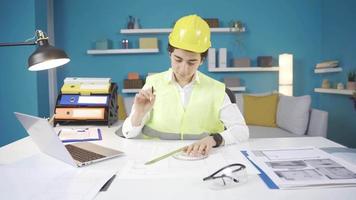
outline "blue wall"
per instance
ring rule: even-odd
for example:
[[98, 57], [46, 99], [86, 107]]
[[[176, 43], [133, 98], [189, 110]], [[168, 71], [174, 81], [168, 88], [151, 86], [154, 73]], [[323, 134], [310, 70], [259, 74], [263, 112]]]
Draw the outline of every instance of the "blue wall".
[[[340, 61], [343, 71], [339, 73], [335, 73], [318, 75], [314, 75], [313, 85], [316, 87], [320, 87], [322, 79], [329, 79], [335, 86], [339, 81], [346, 85], [347, 81], [347, 73], [351, 71], [356, 71], [356, 62], [355, 58], [356, 54], [356, 39], [355, 35], [356, 31], [356, 23], [355, 25], [356, 14], [355, 9], [356, 5], [356, 1], [352, 0], [345, 0], [341, 1], [333, 0], [324, 0], [322, 3], [323, 10], [322, 15], [322, 60], [336, 59]], [[353, 109], [353, 103], [349, 97], [351, 96], [327, 94], [318, 94], [314, 100], [319, 107], [329, 112], [329, 138], [344, 145], [352, 147], [356, 147], [356, 110]]]
[[[324, 95], [312, 92], [314, 88], [319, 86], [322, 79], [345, 80], [347, 71], [356, 66], [351, 54], [355, 52], [355, 39], [351, 34], [355, 32], [355, 26], [351, 21], [356, 18], [351, 9], [355, 7], [355, 1], [345, 0], [342, 4], [336, 0], [271, 0], [267, 1], [253, 0], [227, 0], [221, 1], [211, 0], [199, 1], [175, 0], [171, 1], [117, 0], [88, 1], [82, 0], [62, 0], [54, 2], [56, 46], [65, 50], [71, 58], [71, 62], [64, 67], [58, 68], [58, 85], [61, 86], [66, 76], [110, 77], [119, 84], [119, 89], [122, 90], [122, 83], [128, 72], [137, 71], [144, 78], [148, 72], [159, 72], [167, 69], [170, 65], [166, 48], [168, 34], [136, 35], [123, 35], [118, 32], [126, 26], [128, 15], [139, 17], [142, 28], [160, 28], [171, 27], [174, 21], [184, 15], [195, 13], [207, 18], [219, 17], [221, 26], [227, 27], [231, 20], [240, 20], [245, 23], [248, 32], [240, 34], [213, 33], [212, 38], [213, 47], [228, 47], [229, 57], [250, 57], [254, 66], [258, 55], [273, 55], [276, 64], [279, 53], [287, 52], [294, 54], [294, 87], [295, 95], [312, 94], [313, 106], [328, 111], [330, 116], [329, 138], [346, 145], [356, 147], [355, 112], [350, 101], [346, 96], [334, 95]], [[5, 88], [1, 88], [1, 131], [0, 145], [21, 138], [24, 134], [12, 114], [15, 110], [32, 114], [45, 115], [49, 112], [47, 100], [48, 93], [46, 73], [28, 73], [25, 68], [28, 55], [33, 51], [33, 47], [0, 48], [1, 66], [10, 66], [1, 76], [1, 84], [13, 83]], [[42, 4], [45, 0], [20, 1], [25, 6], [20, 8], [8, 0], [1, 2], [0, 12], [1, 22], [1, 26], [13, 33], [10, 37], [6, 32], [0, 31], [0, 41], [20, 41], [31, 36], [35, 27], [43, 27], [46, 13]], [[93, 48], [94, 41], [105, 38], [112, 39], [114, 48], [120, 48], [122, 38], [130, 39], [131, 47], [138, 48], [138, 37], [158, 37], [161, 52], [157, 54], [111, 55], [94, 56], [86, 54], [87, 50]], [[253, 73], [209, 73], [205, 63], [200, 70], [221, 81], [226, 76], [238, 76], [247, 87], [247, 92], [264, 92], [278, 89], [278, 76], [277, 72]], [[314, 65], [322, 59], [341, 59], [344, 71], [338, 74], [318, 75], [313, 73]], [[21, 13], [20, 19], [15, 13]], [[12, 79], [15, 74], [18, 80]], [[5, 95], [11, 96], [8, 101]]]
[[[184, 15], [195, 13], [207, 18], [218, 17], [222, 26], [229, 26], [230, 21], [239, 19], [246, 24], [248, 32], [239, 35], [222, 33], [213, 33], [212, 40], [214, 48], [227, 47], [230, 56], [241, 57], [247, 56], [253, 59], [253, 65], [256, 65], [256, 56], [261, 55], [273, 55], [276, 65], [279, 54], [285, 52], [293, 53], [295, 60], [295, 89], [297, 95], [306, 94], [305, 85], [310, 84], [312, 78], [303, 74], [319, 59], [320, 53], [321, 9], [319, 0], [309, 1], [292, 0], [288, 1], [280, 0], [261, 1], [257, 0], [242, 0], [218, 1], [214, 0], [198, 1], [148, 1], [140, 0], [135, 2], [127, 0], [120, 1], [112, 0], [94, 1], [89, 4], [83, 0], [72, 1], [68, 0], [55, 1], [55, 28], [57, 45], [65, 49], [72, 59], [70, 63], [58, 73], [58, 84], [62, 86], [63, 80], [66, 76], [96, 76], [111, 77], [122, 86], [122, 82], [129, 71], [138, 71], [143, 78], [149, 72], [159, 72], [167, 69], [170, 65], [166, 48], [168, 34], [150, 35], [144, 35], [140, 37], [159, 37], [161, 52], [157, 54], [115, 55], [94, 56], [85, 54], [87, 50], [92, 48], [95, 40], [106, 38], [113, 40], [115, 48], [120, 48], [120, 41], [124, 38], [128, 38], [133, 47], [138, 47], [138, 36], [119, 34], [120, 29], [125, 28], [128, 16], [132, 15], [139, 18], [142, 26], [146, 28], [158, 28], [171, 27], [174, 21]], [[247, 92], [264, 92], [278, 89], [278, 72], [266, 72], [264, 73], [208, 73], [216, 79], [222, 80], [224, 76], [237, 76], [241, 78], [243, 83], [247, 85]], [[207, 73], [207, 67], [203, 65], [200, 70]], [[240, 44], [235, 43], [238, 37]]]
[[[35, 49], [35, 46], [16, 46], [14, 47], [0, 47], [0, 64], [2, 71], [0, 74], [0, 138], [0, 146], [17, 140], [27, 135], [25, 131], [15, 117], [13, 112], [17, 111], [44, 117], [48, 110], [48, 91], [46, 79], [48, 73], [29, 72], [27, 69], [27, 59]], [[2, 0], [0, 4], [0, 42], [21, 42], [34, 36], [36, 28], [41, 28], [44, 23], [37, 19], [43, 19], [46, 12], [45, 7], [41, 4], [39, 0], [20, 0], [14, 1], [6, 0]]]

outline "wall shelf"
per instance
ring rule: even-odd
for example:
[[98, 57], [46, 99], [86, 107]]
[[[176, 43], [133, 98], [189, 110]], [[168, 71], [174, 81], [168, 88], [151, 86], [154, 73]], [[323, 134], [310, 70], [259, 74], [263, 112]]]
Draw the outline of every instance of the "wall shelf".
[[275, 71], [279, 71], [279, 67], [225, 67], [221, 68], [217, 67], [218, 68], [208, 68], [208, 71], [211, 72], [264, 72]]
[[330, 68], [318, 69], [314, 69], [314, 72], [317, 73], [326, 73], [341, 72], [342, 70], [342, 68], [338, 67], [336, 68]]
[[[120, 32], [122, 34], [149, 34], [166, 33], [170, 33], [172, 30], [172, 28], [149, 28], [147, 29], [121, 29]], [[212, 33], [225, 33], [240, 32], [244, 32], [242, 31], [237, 30], [239, 29], [226, 27], [227, 28], [212, 28], [210, 29]]]
[[137, 93], [142, 89], [138, 88], [136, 89], [122, 89], [122, 93]]
[[159, 51], [159, 49], [106, 49], [104, 50], [95, 49], [91, 50], [87, 50], [87, 54], [95, 55], [112, 54], [137, 54], [154, 53], [158, 53]]
[[246, 91], [246, 87], [245, 86], [242, 86], [238, 87], [228, 87], [231, 91], [236, 92], [242, 92]]
[[316, 88], [315, 87], [314, 92], [321, 93], [334, 94], [349, 95], [353, 95], [354, 90], [349, 90], [345, 89], [341, 90], [335, 89], [330, 89], [320, 88]]

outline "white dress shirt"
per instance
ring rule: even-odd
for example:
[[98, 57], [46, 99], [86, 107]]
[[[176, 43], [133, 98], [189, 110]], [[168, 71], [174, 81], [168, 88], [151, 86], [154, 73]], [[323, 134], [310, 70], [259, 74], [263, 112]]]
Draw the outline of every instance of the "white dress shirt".
[[[232, 104], [227, 94], [225, 94], [224, 100], [221, 108], [220, 109], [220, 119], [223, 123], [226, 128], [227, 129], [220, 133], [224, 140], [224, 144], [230, 144], [237, 143], [245, 141], [249, 138], [249, 131], [244, 119], [241, 113], [236, 104]], [[128, 138], [132, 138], [138, 136], [141, 132], [142, 128], [149, 119], [150, 114], [148, 112], [143, 119], [140, 126], [133, 126], [131, 122], [131, 115], [135, 112], [134, 107], [135, 107], [133, 104], [130, 115], [125, 119], [122, 130], [124, 137]], [[180, 86], [175, 80], [173, 74], [170, 74], [168, 78], [176, 87], [179, 92], [181, 99], [182, 104], [185, 108], [188, 104], [195, 82], [199, 82], [199, 76], [196, 74], [191, 82], [183, 87]], [[147, 87], [151, 87], [146, 85], [142, 88], [147, 90]]]

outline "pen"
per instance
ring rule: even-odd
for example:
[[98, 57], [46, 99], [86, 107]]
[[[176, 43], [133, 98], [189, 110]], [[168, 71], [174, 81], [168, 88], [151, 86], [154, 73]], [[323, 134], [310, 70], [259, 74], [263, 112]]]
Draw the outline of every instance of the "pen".
[[[154, 93], [154, 89], [152, 85], [151, 90], [152, 96]], [[152, 101], [152, 97], [150, 97], [150, 101]]]

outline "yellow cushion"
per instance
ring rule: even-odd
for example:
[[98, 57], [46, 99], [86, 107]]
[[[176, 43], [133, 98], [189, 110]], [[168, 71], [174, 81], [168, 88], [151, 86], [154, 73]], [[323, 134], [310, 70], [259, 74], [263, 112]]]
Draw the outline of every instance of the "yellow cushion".
[[245, 95], [243, 96], [244, 108], [244, 116], [247, 124], [250, 125], [256, 125], [263, 126], [276, 127], [276, 115], [278, 100], [278, 94], [271, 94], [273, 95], [263, 96], [255, 96]]

